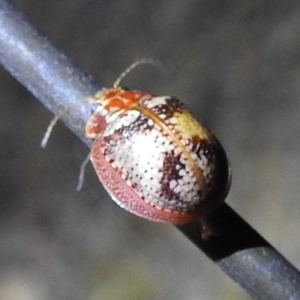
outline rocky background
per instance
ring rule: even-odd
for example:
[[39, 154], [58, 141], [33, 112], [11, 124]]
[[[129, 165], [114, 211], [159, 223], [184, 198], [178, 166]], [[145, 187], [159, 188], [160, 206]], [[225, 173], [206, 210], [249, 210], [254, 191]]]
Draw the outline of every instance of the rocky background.
[[[219, 138], [227, 151], [233, 169], [233, 183], [227, 202], [231, 206], [296, 266], [300, 269], [300, 200], [300, 118], [300, 1], [240, 1], [154, 0], [150, 1], [126, 0], [97, 1], [69, 0], [54, 1], [14, 0], [15, 4], [45, 36], [105, 86], [109, 87], [122, 71], [137, 58], [150, 57], [161, 61], [164, 66], [164, 73], [146, 65], [131, 73], [124, 81], [125, 86], [161, 94], [170, 94], [182, 99]], [[80, 166], [89, 150], [61, 124], [57, 126], [46, 151], [38, 146], [52, 115], [31, 95], [5, 71], [0, 69], [1, 108], [0, 113], [0, 194], [0, 300], [111, 299], [133, 300], [164, 299], [208, 300], [217, 299], [249, 299], [242, 290], [226, 276], [173, 227], [150, 223], [127, 213], [119, 208], [111, 201], [99, 182], [91, 166], [87, 168], [84, 186], [80, 193], [75, 190]]]

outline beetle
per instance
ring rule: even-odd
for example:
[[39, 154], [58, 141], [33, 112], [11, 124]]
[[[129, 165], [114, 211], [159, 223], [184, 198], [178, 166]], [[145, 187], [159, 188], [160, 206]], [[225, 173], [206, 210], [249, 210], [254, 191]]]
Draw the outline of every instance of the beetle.
[[[102, 90], [88, 100], [98, 105], [86, 124], [85, 132], [87, 137], [94, 140], [90, 156], [91, 161], [101, 182], [111, 197], [119, 206], [132, 213], [149, 220], [174, 224], [183, 224], [206, 216], [223, 202], [228, 191], [230, 183], [230, 174], [227, 157], [223, 148], [217, 139], [191, 112], [184, 104], [174, 97], [170, 96], [157, 96], [147, 92], [126, 89], [119, 86], [122, 79], [134, 68], [150, 61], [146, 59], [136, 62], [124, 71], [111, 88]], [[52, 121], [46, 133], [42, 143], [44, 147], [55, 123]]]

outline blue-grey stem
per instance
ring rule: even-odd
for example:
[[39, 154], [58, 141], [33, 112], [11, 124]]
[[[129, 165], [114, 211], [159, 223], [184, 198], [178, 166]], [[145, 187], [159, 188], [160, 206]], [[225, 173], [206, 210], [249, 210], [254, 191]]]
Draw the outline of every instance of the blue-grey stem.
[[[49, 109], [55, 113], [69, 106], [70, 104], [83, 99], [88, 96], [93, 96], [96, 92], [100, 90], [100, 86], [89, 76], [84, 72], [75, 66], [73, 62], [61, 52], [56, 49], [47, 39], [39, 34], [24, 18], [20, 13], [13, 8], [9, 2], [1, 0], [0, 3], [0, 61], [3, 66], [39, 100]], [[72, 130], [83, 140], [87, 143], [89, 143], [84, 134], [84, 124], [91, 112], [91, 105], [87, 104], [72, 108], [71, 114], [67, 113], [62, 118], [67, 125]]]
[[[255, 299], [300, 299], [300, 274], [292, 265], [228, 206], [224, 204], [204, 221], [211, 229], [213, 233], [210, 237], [203, 239], [203, 222], [201, 221], [178, 227], [189, 239], [211, 259], [228, 275], [247, 291]], [[74, 102], [94, 94], [100, 87], [86, 74], [75, 66], [66, 56], [51, 45], [47, 39], [39, 35], [33, 27], [6, 1], [0, 0], [0, 60], [3, 66], [39, 100], [48, 108], [55, 113]], [[83, 141], [87, 142], [84, 136], [83, 128], [91, 108], [88, 104], [84, 104], [66, 114], [63, 118], [67, 126], [79, 136]]]

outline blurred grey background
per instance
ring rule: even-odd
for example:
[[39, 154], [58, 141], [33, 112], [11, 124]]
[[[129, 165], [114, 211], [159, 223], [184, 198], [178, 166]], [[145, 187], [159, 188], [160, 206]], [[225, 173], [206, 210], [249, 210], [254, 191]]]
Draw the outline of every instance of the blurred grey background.
[[[150, 1], [126, 0], [62, 0], [58, 1], [14, 0], [13, 2], [45, 36], [105, 86], [109, 87], [122, 71], [137, 58], [150, 57], [161, 61], [164, 66], [164, 73], [146, 65], [131, 73], [122, 83], [127, 87], [149, 91], [158, 94], [172, 94], [183, 100], [219, 138], [227, 151], [233, 169], [233, 185], [226, 202], [232, 207], [296, 266], [300, 269], [300, 203], [299, 199], [300, 183], [300, 1], [236, 1], [156, 0]], [[46, 150], [40, 148], [39, 143], [52, 116], [45, 108], [5, 71], [0, 69], [1, 108], [0, 113], [0, 179], [0, 299], [11, 300], [86, 299], [90, 300], [115, 299], [129, 300], [168, 299], [204, 300], [219, 299], [249, 299], [242, 290], [226, 276], [173, 227], [150, 223], [131, 215], [117, 207], [109, 198], [99, 182], [91, 166], [87, 168], [84, 186], [80, 193], [75, 190], [81, 164], [89, 150], [60, 123], [56, 128]]]

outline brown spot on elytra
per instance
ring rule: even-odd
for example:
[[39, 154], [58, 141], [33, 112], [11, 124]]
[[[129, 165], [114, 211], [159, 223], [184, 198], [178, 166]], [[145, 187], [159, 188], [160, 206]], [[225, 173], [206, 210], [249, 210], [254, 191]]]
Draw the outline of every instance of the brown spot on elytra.
[[158, 116], [162, 114], [166, 116], [164, 119], [165, 120], [169, 119], [173, 117], [175, 113], [182, 112], [186, 110], [186, 109], [181, 102], [177, 99], [173, 97], [170, 97], [166, 99], [166, 104], [161, 104], [151, 108], [151, 110], [154, 114]]
[[179, 170], [181, 169], [185, 169], [185, 165], [180, 162], [180, 155], [175, 155], [173, 150], [165, 155], [163, 166], [161, 170], [163, 174], [161, 181], [161, 194], [163, 198], [170, 200], [179, 200], [179, 195], [173, 191], [170, 187], [170, 184], [169, 184], [171, 180], [177, 180], [183, 177], [179, 175]]
[[176, 98], [175, 97], [171, 97], [166, 100], [168, 106], [175, 112], [182, 112], [187, 110], [187, 109], [183, 104], [183, 103]]
[[119, 146], [123, 141], [124, 143], [124, 137], [123, 139], [122, 135], [119, 130], [115, 130], [112, 135], [103, 136], [101, 142], [103, 146], [105, 149], [105, 154], [110, 154], [115, 152], [115, 146], [116, 148], [118, 144]]
[[130, 133], [131, 135], [135, 132], [142, 132], [149, 131], [153, 130], [155, 124], [154, 123], [153, 121], [151, 125], [149, 125], [149, 117], [146, 116], [141, 113], [135, 120], [135, 121], [128, 125], [129, 126], [124, 126], [122, 127], [123, 135], [126, 134]]
[[200, 160], [201, 158], [200, 153], [206, 157], [208, 161], [211, 161], [215, 155], [215, 151], [216, 151], [213, 138], [209, 141], [199, 138], [199, 136], [193, 136], [192, 139], [191, 143], [192, 145], [192, 152], [196, 153], [197, 156]]

